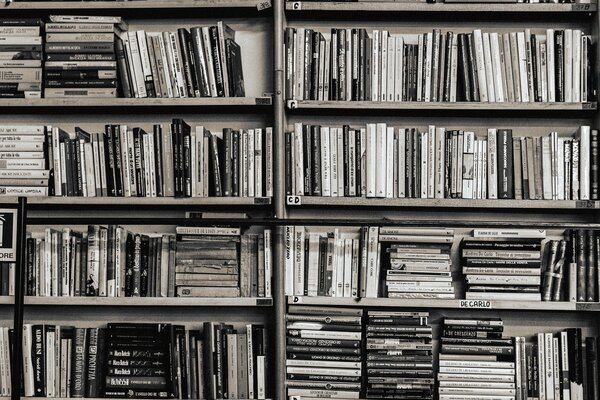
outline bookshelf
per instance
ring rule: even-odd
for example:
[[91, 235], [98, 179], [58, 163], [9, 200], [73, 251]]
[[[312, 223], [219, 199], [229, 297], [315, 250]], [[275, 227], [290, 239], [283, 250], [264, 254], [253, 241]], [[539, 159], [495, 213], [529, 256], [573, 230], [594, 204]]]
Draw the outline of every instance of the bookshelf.
[[[559, 29], [583, 29], [597, 40], [600, 27], [597, 3], [473, 4], [373, 1], [343, 2], [334, 1], [236, 0], [141, 0], [133, 1], [16, 1], [0, 8], [9, 17], [46, 17], [51, 14], [98, 15], [123, 15], [133, 30], [156, 31], [210, 24], [223, 19], [237, 31], [242, 45], [247, 98], [128, 99], [0, 99], [0, 124], [49, 124], [71, 130], [77, 125], [100, 131], [106, 122], [148, 127], [155, 123], [169, 124], [170, 118], [182, 118], [191, 125], [203, 125], [215, 131], [227, 125], [237, 129], [259, 126], [273, 126], [274, 197], [137, 198], [125, 197], [31, 197], [27, 199], [28, 231], [39, 231], [49, 226], [83, 226], [89, 224], [122, 224], [148, 231], [172, 230], [177, 224], [268, 226], [273, 230], [273, 298], [145, 298], [0, 296], [0, 320], [6, 324], [41, 323], [98, 327], [110, 322], [170, 322], [196, 328], [201, 321], [264, 324], [269, 332], [269, 373], [272, 399], [286, 399], [286, 311], [293, 305], [320, 306], [395, 311], [430, 311], [434, 334], [434, 346], [438, 347], [443, 316], [502, 317], [510, 334], [528, 336], [539, 331], [555, 331], [569, 327], [582, 327], [585, 334], [598, 336], [600, 303], [559, 301], [551, 302], [492, 300], [473, 305], [470, 300], [364, 298], [360, 299], [285, 295], [285, 266], [284, 226], [292, 225], [352, 227], [359, 226], [454, 226], [465, 231], [477, 226], [521, 228], [529, 227], [599, 229], [600, 200], [490, 200], [295, 196], [285, 194], [285, 135], [296, 123], [335, 126], [385, 122], [390, 126], [446, 126], [483, 132], [491, 126], [512, 128], [517, 135], [540, 137], [555, 129], [565, 134], [584, 124], [600, 128], [600, 116], [597, 101], [575, 102], [395, 102], [290, 100], [285, 97], [284, 29], [288, 27], [309, 27], [325, 32], [332, 28], [360, 27], [412, 34], [430, 32], [432, 28], [467, 32], [475, 28], [503, 32], [527, 28], [540, 32], [550, 25]], [[223, 219], [189, 221], [184, 218], [186, 211], [225, 212]], [[247, 213], [249, 219], [226, 218], [227, 213]], [[600, 52], [596, 52], [596, 76], [600, 65]], [[25, 283], [23, 275], [18, 282], [22, 291]], [[27, 399], [14, 392], [12, 399]]]

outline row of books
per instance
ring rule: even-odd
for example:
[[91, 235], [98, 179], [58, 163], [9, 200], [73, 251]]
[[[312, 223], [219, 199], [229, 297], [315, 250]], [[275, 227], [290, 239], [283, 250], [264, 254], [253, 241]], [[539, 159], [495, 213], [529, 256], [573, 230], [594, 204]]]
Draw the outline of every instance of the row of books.
[[291, 305], [286, 315], [286, 362], [285, 366], [287, 393], [290, 398], [359, 398], [361, 391], [361, 379], [363, 375], [362, 356], [363, 343], [362, 338], [362, 320], [363, 310], [352, 308], [305, 307]]
[[33, 21], [21, 24], [16, 21], [1, 21], [0, 26], [0, 98], [12, 98], [16, 97], [41, 98], [42, 90], [42, 39], [40, 29], [40, 25]]
[[[536, 301], [551, 300], [544, 285], [544, 296], [542, 296], [540, 288], [542, 279], [542, 239], [538, 238], [528, 239], [512, 239], [500, 240], [472, 239], [462, 239], [461, 246], [462, 271], [467, 285], [465, 299], [486, 299], [486, 298]], [[561, 284], [553, 285], [555, 277], [546, 275], [548, 284], [557, 291], [556, 301], [560, 300]], [[549, 264], [555, 260], [548, 260]], [[554, 240], [549, 247], [553, 246]]]
[[465, 287], [465, 299], [501, 300], [598, 302], [598, 261], [597, 252], [599, 236], [596, 230], [568, 230], [548, 236], [544, 229], [474, 229], [460, 238], [453, 229], [412, 227], [374, 226], [335, 228], [312, 226], [286, 226], [284, 230], [285, 261], [285, 294], [289, 296], [373, 298], [380, 297], [412, 299], [454, 299], [462, 296], [456, 292], [458, 287]]
[[116, 42], [117, 61], [121, 80], [121, 88], [123, 97], [139, 97], [179, 98], [194, 97], [245, 97], [245, 91], [241, 49], [235, 40], [235, 31], [220, 20], [215, 26], [194, 27], [190, 29], [182, 28], [169, 32], [146, 32], [142, 30], [125, 32], [120, 35]]
[[90, 398], [168, 398], [265, 399], [267, 391], [266, 331], [263, 325], [252, 324], [236, 327], [230, 324], [205, 322], [200, 329], [190, 329], [180, 325], [145, 323], [108, 323], [106, 328], [84, 328], [68, 326], [25, 324], [23, 328], [23, 394], [28, 397], [65, 398], [71, 397]]
[[514, 396], [516, 392], [515, 387], [519, 387], [520, 382], [516, 382], [514, 356], [515, 350], [512, 338], [503, 338], [504, 323], [500, 318], [481, 318], [477, 319], [457, 318], [443, 318], [442, 325], [441, 347], [439, 355], [439, 365], [438, 376], [440, 400], [450, 400], [458, 397], [467, 398], [527, 399]]
[[430, 198], [561, 200], [580, 200], [598, 199], [600, 195], [599, 182], [598, 131], [587, 126], [582, 126], [568, 138], [552, 131], [546, 136], [513, 136], [512, 129], [487, 128], [487, 133], [429, 125], [426, 129], [414, 128], [396, 128], [383, 123], [369, 123], [364, 127], [333, 127], [295, 123], [293, 132], [286, 133], [285, 141], [286, 163], [286, 194], [304, 196], [388, 198]]
[[26, 296], [89, 296], [112, 297], [271, 297], [272, 257], [271, 230], [267, 229], [256, 229], [242, 233], [240, 228], [176, 227], [176, 235], [136, 233], [115, 225], [104, 226], [90, 225], [86, 231], [80, 231], [70, 228], [59, 229], [46, 228], [44, 233], [27, 239]]
[[393, 311], [368, 311], [368, 318], [366, 328], [366, 373], [367, 377], [366, 390], [366, 398], [373, 399], [412, 399], [433, 400], [435, 392], [433, 362], [433, 340], [432, 327], [429, 323], [429, 312]]
[[292, 100], [380, 101], [385, 102], [415, 101], [432, 102], [580, 102], [593, 101], [595, 95], [593, 71], [594, 51], [590, 36], [577, 29], [549, 29], [533, 34], [531, 29], [515, 32], [484, 32], [478, 28], [469, 33], [442, 32], [439, 28], [424, 34], [407, 34], [375, 29], [370, 34], [363, 28], [334, 28], [328, 33], [309, 28], [286, 28], [285, 35], [286, 73], [286, 98]]
[[0, 126], [0, 187], [2, 195], [23, 196], [75, 196], [94, 197], [98, 196], [141, 197], [204, 197], [213, 196], [260, 197], [273, 195], [273, 132], [271, 127], [239, 130], [224, 128], [222, 133], [212, 133], [203, 126], [191, 127], [181, 119], [173, 119], [168, 132], [163, 132], [163, 124], [155, 124], [149, 133], [142, 128], [123, 125], [106, 125], [103, 132], [89, 132], [79, 127], [72, 133], [53, 126]]
[[15, 296], [15, 277], [16, 263], [6, 262], [0, 262], [0, 296]]

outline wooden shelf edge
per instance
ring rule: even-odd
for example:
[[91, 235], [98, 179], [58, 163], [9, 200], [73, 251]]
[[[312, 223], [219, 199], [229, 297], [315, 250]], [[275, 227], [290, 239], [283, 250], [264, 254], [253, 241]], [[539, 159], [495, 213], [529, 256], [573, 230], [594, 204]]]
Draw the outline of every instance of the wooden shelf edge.
[[0, 296], [0, 305], [14, 305], [14, 296]]
[[181, 205], [186, 206], [201, 205], [199, 206], [225, 205], [240, 206], [271, 205], [271, 197], [201, 197], [183, 198], [161, 197], [58, 197], [28, 197], [27, 201], [28, 205], [37, 206], [44, 206], [77, 205], [88, 206], [109, 205], [130, 206], [134, 207], [143, 205], [148, 206]]
[[211, 306], [218, 307], [268, 307], [273, 305], [273, 299], [269, 298], [191, 298], [179, 297], [173, 298], [151, 297], [137, 298], [125, 297], [48, 297], [26, 296], [24, 304], [29, 305], [52, 306], [108, 306], [112, 307], [117, 306], [146, 307], [207, 307]]
[[486, 199], [426, 199], [404, 198], [376, 198], [354, 197], [330, 197], [308, 196], [286, 196], [286, 204], [293, 207], [306, 206], [319, 206], [370, 207], [399, 207], [440, 208], [459, 208], [463, 209], [474, 208], [500, 209], [513, 208], [540, 209], [596, 209], [600, 208], [600, 201], [590, 200], [523, 200], [509, 199], [505, 200], [501, 199], [496, 200]]
[[363, 298], [359, 299], [347, 298], [315, 297], [297, 296], [288, 296], [287, 301], [289, 305], [311, 305], [332, 306], [365, 307], [406, 308], [456, 309], [486, 310], [486, 309], [507, 310], [554, 311], [600, 311], [600, 303], [549, 302], [523, 301], [489, 300], [490, 306], [472, 306], [472, 303], [486, 303], [488, 301], [453, 299], [455, 300], [425, 299], [402, 299], [380, 298]]
[[273, 103], [271, 97], [220, 97], [218, 98], [111, 98], [107, 99], [99, 98], [62, 98], [52, 99], [48, 98], [36, 99], [0, 99], [0, 107], [14, 108], [23, 107], [38, 107], [42, 108], [59, 107], [104, 107], [108, 108], [127, 107], [218, 107], [254, 107], [271, 106]]
[[289, 110], [314, 109], [375, 110], [452, 110], [475, 111], [584, 111], [592, 111], [597, 109], [597, 102], [573, 103], [554, 102], [550, 103], [546, 102], [534, 102], [530, 103], [516, 102], [500, 102], [496, 103], [482, 102], [419, 102], [415, 101], [399, 102], [351, 101], [328, 101], [306, 100], [288, 100], [286, 104]]
[[454, 3], [438, 3], [391, 1], [358, 1], [354, 2], [326, 1], [286, 1], [285, 9], [289, 11], [303, 11], [362, 12], [448, 12], [474, 13], [491, 12], [514, 13], [573, 13], [577, 14], [597, 11], [597, 3], [574, 3], [568, 4], [546, 3], [470, 3], [466, 4]]
[[102, 10], [116, 10], [133, 9], [137, 10], [150, 9], [191, 9], [214, 8], [257, 8], [257, 3], [252, 1], [244, 0], [170, 0], [166, 1], [156, 0], [132, 0], [130, 1], [88, 1], [84, 2], [62, 1], [17, 2], [13, 2], [5, 5], [0, 1], [0, 9], [7, 10], [64, 10], [68, 9], [75, 10], [91, 10], [95, 9]]

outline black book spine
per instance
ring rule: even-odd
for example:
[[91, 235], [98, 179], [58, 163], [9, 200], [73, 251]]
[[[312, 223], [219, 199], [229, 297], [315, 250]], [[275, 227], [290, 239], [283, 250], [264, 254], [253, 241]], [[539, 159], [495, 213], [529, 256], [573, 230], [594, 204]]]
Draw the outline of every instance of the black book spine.
[[295, 29], [290, 27], [286, 27], [284, 34], [285, 57], [286, 59], [285, 84], [285, 99], [293, 99], [294, 73], [294, 67], [293, 63], [294, 57], [294, 37]]
[[349, 134], [350, 128], [348, 125], [343, 125], [343, 167], [344, 191], [344, 196], [347, 197], [349, 196], [349, 177], [350, 173], [349, 168], [349, 140], [350, 136]]
[[413, 198], [413, 174], [412, 170], [413, 162], [412, 163], [413, 154], [412, 150], [413, 142], [414, 129], [406, 129], [406, 138], [405, 142], [406, 146], [406, 160], [405, 164], [406, 178], [406, 198]]
[[445, 160], [446, 160], [444, 168], [445, 168], [444, 196], [444, 198], [451, 198], [451, 170], [452, 164], [455, 160], [452, 160], [452, 142], [451, 135], [452, 137], [451, 131], [445, 131]]
[[541, 89], [538, 85], [538, 76], [539, 72], [537, 68], [537, 60], [539, 55], [537, 53], [537, 38], [535, 34], [531, 34], [531, 55], [532, 77], [532, 84], [534, 92], [534, 101], [541, 102]]
[[450, 101], [450, 93], [451, 77], [452, 61], [451, 63], [452, 55], [452, 43], [456, 40], [456, 36], [451, 32], [446, 32], [446, 41], [445, 56], [441, 68], [444, 68], [444, 81], [439, 84], [443, 84], [443, 97], [440, 98], [440, 101]]
[[329, 97], [332, 100], [338, 100], [338, 82], [339, 68], [337, 68], [337, 52], [339, 36], [338, 33], [338, 29], [332, 27], [331, 32], [330, 61], [331, 69], [330, 74]]
[[26, 273], [27, 279], [26, 294], [30, 296], [36, 295], [35, 290], [35, 284], [36, 286], [34, 269], [35, 255], [35, 239], [31, 238], [27, 238], [26, 244], [27, 250], [27, 260]]
[[292, 132], [286, 132], [285, 137], [285, 172], [286, 182], [285, 180], [286, 188], [286, 195], [292, 195], [292, 169], [293, 171], [292, 162], [292, 158], [291, 154], [292, 148]]
[[510, 199], [514, 198], [514, 186], [513, 163], [512, 131], [512, 130], [507, 129], [499, 129], [498, 132], [497, 153], [498, 177], [498, 199]]
[[116, 196], [115, 168], [114, 161], [114, 150], [112, 129], [112, 125], [105, 125], [105, 136], [104, 140], [106, 160], [106, 164], [108, 168], [106, 172], [107, 183], [108, 191], [108, 196]]
[[164, 187], [163, 164], [163, 156], [164, 152], [162, 146], [162, 125], [156, 123], [153, 128], [154, 140], [155, 147], [154, 152], [156, 164], [155, 167], [156, 184], [158, 197], [164, 197]]
[[100, 393], [97, 378], [97, 370], [104, 368], [98, 364], [98, 328], [89, 328], [88, 332], [87, 355], [87, 362], [86, 371], [87, 375], [86, 396], [91, 398], [95, 397], [99, 397]]
[[320, 32], [312, 32], [311, 45], [311, 55], [312, 59], [310, 72], [311, 72], [310, 78], [311, 82], [310, 87], [310, 100], [318, 100], [319, 83], [319, 62], [320, 40]]
[[211, 153], [212, 165], [214, 184], [214, 190], [215, 196], [220, 197], [223, 195], [222, 189], [222, 185], [220, 169], [219, 146], [220, 139], [215, 136], [217, 135], [211, 135], [210, 141], [211, 145]]
[[82, 196], [83, 194], [81, 170], [81, 160], [79, 148], [80, 148], [80, 144], [78, 138], [70, 141], [72, 157], [71, 158], [71, 164], [73, 175], [72, 173], [74, 196]]
[[223, 196], [232, 196], [233, 188], [233, 164], [232, 160], [233, 144], [233, 130], [230, 128], [224, 128], [223, 131], [223, 136], [224, 150], [222, 155], [223, 175]]
[[599, 359], [598, 361], [599, 354], [598, 347], [600, 342], [599, 338], [592, 337], [588, 337], [585, 339], [586, 345], [586, 349], [587, 389], [587, 400], [591, 400], [600, 399], [600, 384], [599, 380], [600, 378]]
[[[359, 34], [359, 40], [358, 73], [359, 78], [358, 87], [358, 95], [357, 100], [362, 101], [366, 100], [365, 96], [366, 90], [365, 86], [367, 81], [366, 72], [366, 58], [371, 56], [367, 54], [367, 34], [365, 29], [359, 29], [358, 36]], [[398, 99], [394, 99], [395, 101]]]
[[587, 269], [586, 246], [587, 242], [585, 230], [581, 229], [577, 231], [577, 301], [585, 301], [586, 297], [586, 292], [587, 288], [586, 279]]
[[467, 34], [468, 63], [468, 69], [470, 73], [471, 100], [472, 101], [479, 102], [480, 98], [478, 78], [476, 64], [475, 50], [474, 45], [473, 34]]
[[599, 300], [596, 293], [597, 289], [597, 262], [596, 233], [592, 230], [587, 230], [587, 258], [586, 262], [587, 266], [587, 278], [586, 301], [591, 302], [595, 302]]
[[46, 393], [45, 389], [45, 364], [45, 340], [44, 325], [32, 325], [32, 337], [33, 341], [32, 345], [32, 355], [34, 379], [34, 392], [36, 397], [44, 397]]
[[[142, 140], [142, 134], [140, 130], [134, 128], [134, 153], [135, 163], [136, 185], [137, 197], [145, 197], [144, 179], [144, 175], [142, 169], [143, 161]], [[108, 173], [107, 175], [107, 181], [108, 179]]]
[[321, 134], [319, 125], [311, 125], [311, 137], [312, 149], [311, 153], [313, 169], [312, 186], [312, 190], [311, 194], [314, 196], [321, 196], [322, 192], [321, 187]]
[[413, 129], [412, 132], [412, 164], [411, 168], [412, 176], [412, 189], [411, 198], [420, 198], [420, 161], [421, 163], [420, 154], [420, 140], [421, 136], [418, 129]]
[[338, 52], [337, 56], [338, 62], [338, 87], [333, 89], [338, 91], [338, 100], [344, 101], [348, 99], [346, 99], [346, 38], [346, 29], [338, 29], [337, 37], [338, 39], [338, 44], [337, 48]]
[[193, 57], [190, 57], [190, 33], [184, 28], [179, 28], [177, 31], [181, 51], [181, 55], [183, 63], [184, 75], [185, 77], [187, 90], [190, 97], [198, 97], [199, 90], [196, 81], [196, 76], [195, 72], [193, 68]]
[[192, 197], [192, 172], [191, 145], [191, 136], [190, 127], [186, 125], [182, 120], [181, 122], [181, 134], [183, 139], [182, 142], [183, 153], [182, 151], [183, 159], [183, 181], [184, 197]]
[[355, 135], [355, 164], [356, 168], [355, 179], [355, 193], [357, 197], [363, 196], [362, 189], [362, 173], [363, 169], [362, 160], [362, 148], [366, 144], [362, 143], [361, 130], [357, 128]]
[[[232, 136], [232, 192], [232, 196], [237, 198], [240, 194], [239, 186], [240, 166], [239, 168], [241, 158], [240, 155], [240, 133], [238, 130], [234, 130]], [[286, 138], [287, 141], [287, 135]]]
[[402, 72], [402, 76], [403, 80], [402, 85], [403, 88], [402, 93], [402, 101], [407, 101], [409, 97], [408, 96], [408, 81], [409, 83], [408, 74], [408, 66], [410, 63], [410, 46], [404, 44], [403, 51], [403, 59], [404, 61], [402, 67], [403, 71]]
[[113, 152], [115, 161], [114, 160], [115, 172], [115, 191], [117, 196], [124, 196], [124, 185], [122, 171], [123, 168], [121, 154], [121, 143], [119, 129], [121, 128], [116, 124], [113, 128], [113, 144], [114, 148]]
[[319, 248], [318, 271], [319, 278], [318, 285], [318, 296], [326, 296], [326, 276], [327, 254], [327, 237], [319, 237]]
[[117, 37], [115, 41], [115, 50], [118, 72], [119, 82], [119, 86], [120, 92], [122, 97], [129, 98], [133, 97], [131, 87], [131, 82], [129, 78], [127, 59], [125, 54], [125, 50], [121, 39]]
[[560, 30], [554, 31], [555, 39], [555, 82], [556, 102], [564, 102], [564, 35], [564, 31]]
[[178, 124], [177, 120], [173, 120], [173, 122], [171, 125], [171, 137], [173, 153], [173, 160], [174, 182], [174, 189], [175, 197], [182, 197], [182, 193], [180, 185], [180, 169], [179, 167], [180, 151], [178, 133]]
[[185, 148], [185, 142], [184, 144], [185, 136], [183, 130], [183, 121], [180, 119], [178, 119], [176, 124], [177, 142], [178, 150], [179, 154], [177, 167], [179, 171], [178, 176], [178, 183], [181, 197], [185, 197], [186, 190], [185, 185]]
[[141, 252], [140, 275], [140, 297], [148, 297], [148, 288], [149, 286], [148, 277], [149, 261], [150, 247], [149, 243], [150, 239], [147, 235], [141, 235]]

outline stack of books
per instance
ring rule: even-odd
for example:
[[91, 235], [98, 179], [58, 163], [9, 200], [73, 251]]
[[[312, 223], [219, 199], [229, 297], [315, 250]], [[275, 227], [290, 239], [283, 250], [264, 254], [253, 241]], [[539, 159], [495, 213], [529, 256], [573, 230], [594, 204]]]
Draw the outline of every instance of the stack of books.
[[[595, 302], [599, 301], [599, 297], [598, 292], [600, 283], [598, 280], [600, 273], [598, 267], [600, 262], [600, 258], [597, 253], [600, 248], [600, 235], [598, 231], [594, 230], [574, 230], [567, 230], [567, 249], [566, 253], [568, 265], [568, 268], [560, 268], [560, 263], [555, 263], [553, 267], [552, 276], [554, 278], [552, 282], [552, 289], [553, 293], [560, 289], [564, 292], [567, 292], [564, 287], [568, 287], [568, 295], [570, 301], [586, 302]], [[569, 283], [561, 285], [559, 279], [562, 275], [562, 281]], [[551, 267], [549, 262], [546, 272], [549, 273]], [[560, 254], [557, 254], [557, 259], [560, 260]]]
[[10, 397], [12, 393], [11, 386], [11, 372], [13, 348], [11, 347], [14, 345], [13, 336], [14, 331], [12, 328], [4, 327], [0, 327], [0, 370], [4, 372], [0, 377], [0, 394], [6, 397]]
[[15, 277], [16, 263], [8, 262], [0, 262], [0, 296], [15, 296]]
[[[77, 126], [73, 134], [57, 127], [51, 128], [47, 141], [49, 159], [53, 167], [53, 191], [56, 196], [113, 197], [230, 197], [269, 197], [273, 195], [273, 128], [239, 129], [224, 128], [222, 134], [212, 133], [203, 126], [192, 127], [180, 119], [173, 119], [170, 128], [164, 129], [162, 124], [155, 124], [149, 133], [142, 128], [119, 125], [106, 125], [103, 132], [89, 132]], [[38, 191], [39, 196], [46, 192]]]
[[368, 311], [366, 346], [367, 350], [367, 399], [434, 399], [434, 376], [433, 367], [432, 328], [428, 323], [429, 312], [404, 312]]
[[362, 310], [345, 308], [307, 307], [290, 305], [288, 309], [287, 320], [286, 373], [287, 395], [291, 397], [328, 398], [338, 398], [342, 399], [359, 398], [361, 391], [362, 366], [361, 361], [362, 337]]
[[241, 234], [240, 228], [208, 227], [177, 227], [177, 238], [175, 258], [175, 285], [176, 295], [182, 297], [271, 297], [271, 282], [272, 266], [271, 243], [271, 230], [266, 229], [259, 234], [253, 233], [247, 233]]
[[589, 399], [600, 398], [598, 351], [600, 343], [600, 337], [583, 337], [582, 328], [569, 328], [559, 332], [547, 332], [539, 333], [528, 341], [525, 337], [516, 337], [516, 356], [517, 378], [521, 373], [520, 398]]
[[31, 19], [0, 19], [0, 98], [41, 98], [42, 76], [42, 56], [43, 46], [40, 28], [43, 24], [41, 20]]
[[454, 239], [454, 229], [407, 228], [397, 227], [379, 227], [379, 238], [385, 258], [382, 265], [385, 271], [385, 288], [384, 293], [391, 298], [428, 298], [451, 299], [455, 298], [454, 288], [452, 284], [451, 267], [451, 249]]
[[117, 97], [117, 67], [115, 51], [115, 32], [126, 29], [120, 17], [96, 16], [90, 16], [50, 15], [50, 21], [45, 27], [46, 35], [45, 48], [46, 58], [44, 74], [44, 97], [49, 98], [110, 98]]
[[121, 33], [116, 43], [122, 93], [123, 97], [150, 98], [222, 97], [244, 97], [245, 93], [241, 49], [235, 40], [235, 31], [220, 20], [215, 26], [194, 27], [190, 29], [180, 28], [171, 32], [146, 32], [142, 30]]
[[512, 338], [502, 338], [504, 328], [503, 321], [498, 318], [494, 319], [472, 319], [444, 318], [442, 327], [441, 346], [439, 357], [438, 384], [439, 400], [451, 400], [459, 397], [465, 399], [482, 399], [486, 398], [505, 399], [514, 399], [516, 392], [515, 387], [520, 384], [515, 378], [515, 364], [514, 360], [515, 350]]
[[461, 243], [462, 270], [467, 284], [466, 299], [522, 300], [529, 301], [542, 301], [541, 289], [542, 240], [545, 236], [545, 231], [535, 230], [514, 230], [512, 237], [494, 237], [493, 230], [475, 229], [473, 233], [474, 238], [464, 239]]
[[384, 123], [369, 123], [364, 127], [334, 127], [296, 123], [293, 132], [287, 132], [285, 139], [286, 163], [286, 194], [300, 196], [439, 199], [448, 198], [478, 199], [573, 200], [592, 200], [600, 198], [598, 176], [592, 172], [597, 170], [599, 161], [595, 154], [599, 139], [598, 131], [582, 125], [576, 132], [553, 132], [541, 137], [513, 135], [513, 129], [488, 128], [486, 133], [431, 125], [426, 128], [396, 128]]
[[20, 126], [2, 125], [0, 129], [0, 196], [25, 196], [48, 195], [48, 185], [50, 174], [46, 160], [45, 145], [47, 130], [42, 126]]
[[[205, 398], [218, 399], [229, 398], [266, 399], [266, 333], [264, 326], [253, 324], [237, 327], [229, 324], [205, 322], [202, 329], [188, 329], [181, 325], [157, 323], [109, 323], [106, 328], [84, 328], [68, 326], [25, 324], [23, 328], [23, 383], [24, 395], [28, 397], [63, 398], [75, 397], [84, 398]], [[0, 329], [0, 343], [4, 331]], [[1, 385], [5, 383], [3, 374]]]
[[384, 30], [373, 30], [370, 35], [365, 29], [353, 28], [340, 29], [332, 28], [330, 34], [307, 28], [287, 28], [285, 32], [286, 76], [286, 98], [292, 100], [377, 101], [386, 102], [414, 101], [433, 102], [582, 102], [595, 100], [595, 90], [593, 86], [594, 54], [591, 36], [584, 34], [580, 29], [547, 29], [532, 33], [531, 29], [514, 32], [482, 32], [481, 28], [463, 34], [450, 31], [443, 33], [439, 28], [424, 34], [400, 34]]
[[26, 296], [85, 296], [120, 297], [271, 297], [272, 255], [271, 231], [258, 228], [242, 235], [239, 228], [221, 228], [177, 227], [177, 235], [136, 233], [122, 227], [113, 225], [105, 226], [89, 225], [87, 231], [81, 232], [68, 228], [61, 230], [46, 228], [42, 234], [35, 234], [27, 239]]

